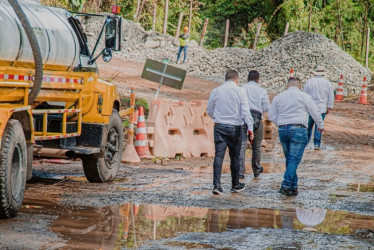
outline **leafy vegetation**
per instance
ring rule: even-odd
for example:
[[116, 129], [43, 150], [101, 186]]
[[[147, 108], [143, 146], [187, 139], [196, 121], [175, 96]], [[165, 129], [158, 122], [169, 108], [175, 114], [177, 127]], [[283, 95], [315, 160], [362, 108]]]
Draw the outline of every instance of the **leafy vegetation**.
[[[230, 19], [230, 24], [228, 45], [241, 47], [252, 48], [257, 26], [261, 21], [262, 25], [261, 33], [256, 48], [266, 47], [270, 42], [283, 36], [287, 21], [289, 25], [289, 32], [301, 30], [313, 32], [315, 30], [333, 40], [363, 65], [365, 60], [366, 35], [368, 27], [372, 28], [374, 17], [374, 0], [265, 0], [261, 1], [255, 0], [192, 0], [192, 6], [190, 0], [168, 0], [169, 4], [167, 34], [174, 35], [176, 31], [179, 13], [183, 11], [184, 15], [182, 26], [188, 26], [190, 5], [192, 9], [191, 36], [199, 42], [204, 19], [209, 17], [209, 22], [204, 45], [208, 48], [215, 48], [223, 46], [226, 19]], [[153, 28], [154, 8], [156, 11], [154, 28], [157, 32], [162, 32], [165, 4], [166, 0], [116, 0], [117, 4], [122, 7], [122, 15], [126, 18], [140, 23], [146, 30]], [[114, 1], [108, 0], [41, 0], [48, 5], [62, 7], [72, 10], [81, 10], [89, 12], [109, 12]], [[374, 52], [369, 57], [369, 66], [374, 67]], [[374, 43], [370, 41], [370, 48]]]

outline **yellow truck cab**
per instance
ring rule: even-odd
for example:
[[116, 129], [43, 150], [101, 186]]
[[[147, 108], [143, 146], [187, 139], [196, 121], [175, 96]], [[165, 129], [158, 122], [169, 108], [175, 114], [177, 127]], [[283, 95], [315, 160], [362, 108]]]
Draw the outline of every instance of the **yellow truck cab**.
[[[91, 182], [105, 182], [112, 181], [119, 170], [123, 148], [123, 132], [122, 123], [119, 115], [120, 103], [119, 95], [114, 85], [99, 79], [97, 67], [95, 60], [102, 54], [104, 61], [109, 61], [113, 52], [121, 49], [121, 18], [116, 15], [106, 15], [101, 34], [92, 53], [87, 46], [87, 38], [78, 19], [81, 14], [74, 14], [62, 9], [43, 6], [36, 0], [12, 1], [0, 0], [0, 148], [0, 218], [8, 218], [16, 216], [22, 204], [26, 181], [32, 177], [32, 163], [33, 155], [81, 159], [86, 178]], [[106, 48], [94, 55], [103, 34]]]

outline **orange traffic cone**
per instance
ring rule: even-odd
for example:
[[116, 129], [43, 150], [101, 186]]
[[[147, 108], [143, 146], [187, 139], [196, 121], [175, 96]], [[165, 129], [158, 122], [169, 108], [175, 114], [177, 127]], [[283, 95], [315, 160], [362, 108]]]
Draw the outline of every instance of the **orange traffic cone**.
[[149, 148], [147, 137], [146, 125], [144, 115], [144, 109], [141, 105], [139, 108], [139, 112], [137, 128], [136, 133], [135, 149], [138, 154], [139, 158], [153, 158], [150, 153]]
[[293, 68], [290, 69], [289, 78], [290, 78], [294, 76], [294, 72]]
[[367, 83], [366, 85], [367, 77], [365, 76], [364, 75], [362, 89], [361, 94], [359, 99], [359, 103], [362, 104], [366, 105], [370, 103], [367, 102]]
[[124, 151], [123, 152], [121, 162], [126, 163], [140, 163], [141, 161], [136, 151], [133, 143], [134, 133], [134, 119], [136, 111], [134, 113], [130, 115], [130, 122], [128, 130], [128, 134], [129, 134], [128, 138], [129, 140]]
[[340, 78], [336, 92], [335, 99], [336, 102], [342, 102], [343, 100], [343, 75], [341, 75]]

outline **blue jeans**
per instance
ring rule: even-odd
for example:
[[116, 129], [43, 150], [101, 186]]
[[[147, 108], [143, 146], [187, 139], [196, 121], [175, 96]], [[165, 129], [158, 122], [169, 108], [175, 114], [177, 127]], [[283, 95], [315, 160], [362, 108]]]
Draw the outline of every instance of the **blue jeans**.
[[307, 129], [299, 126], [288, 125], [279, 128], [278, 130], [279, 134], [279, 138], [281, 143], [286, 160], [286, 171], [284, 175], [284, 179], [281, 185], [286, 188], [297, 189], [298, 178], [296, 172], [299, 164], [302, 158], [305, 148], [307, 144]]
[[[308, 143], [309, 143], [311, 138], [314, 124], [317, 126], [315, 126], [314, 137], [314, 145], [316, 146], [320, 146], [321, 143], [322, 133], [319, 132], [318, 129], [317, 125], [311, 116], [309, 116], [308, 129]], [[326, 113], [322, 113], [321, 115], [323, 120], [325, 119]]]
[[188, 46], [180, 46], [179, 49], [177, 57], [177, 60], [176, 61], [178, 62], [180, 58], [180, 56], [183, 50], [184, 52], [184, 56], [183, 63], [185, 62], [187, 55], [187, 50]]
[[237, 126], [221, 124], [216, 124], [214, 127], [215, 156], [213, 166], [213, 184], [215, 187], [222, 186], [220, 181], [221, 177], [222, 166], [227, 146], [229, 149], [229, 153], [231, 162], [230, 167], [233, 187], [239, 185], [239, 171], [240, 167], [239, 162], [239, 158], [241, 146], [241, 126]]

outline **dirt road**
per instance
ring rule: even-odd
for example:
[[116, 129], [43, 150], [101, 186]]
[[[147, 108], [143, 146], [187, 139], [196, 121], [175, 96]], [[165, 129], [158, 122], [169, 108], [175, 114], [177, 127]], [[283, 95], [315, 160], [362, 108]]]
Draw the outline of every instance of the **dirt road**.
[[[110, 249], [133, 248], [156, 249], [205, 248], [232, 249], [374, 249], [374, 162], [374, 118], [372, 106], [366, 106], [347, 101], [343, 103], [337, 103], [335, 109], [326, 117], [326, 131], [323, 138], [322, 150], [316, 151], [308, 148], [298, 169], [300, 194], [296, 197], [284, 197], [278, 193], [284, 170], [284, 159], [277, 137], [277, 129], [273, 128], [273, 139], [268, 141], [268, 148], [263, 148], [263, 164], [266, 172], [254, 180], [250, 170], [250, 158], [247, 159], [246, 190], [238, 194], [230, 194], [230, 180], [229, 163], [226, 158], [222, 179], [224, 194], [220, 196], [212, 196], [212, 158], [183, 159], [172, 159], [162, 166], [159, 161], [146, 160], [139, 164], [124, 164], [114, 182], [102, 184], [88, 183], [85, 179], [80, 161], [59, 165], [39, 160], [35, 161], [34, 177], [27, 185], [24, 204], [18, 217], [0, 222], [0, 248], [18, 249], [22, 248], [39, 249], [70, 248], [89, 249]], [[114, 61], [101, 67], [102, 78], [112, 80], [125, 94], [134, 83], [140, 95], [151, 100], [158, 85], [139, 79], [142, 65], [126, 62]], [[209, 91], [218, 84], [189, 77], [182, 91], [163, 88], [161, 97], [177, 99], [208, 99]]]

